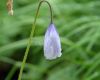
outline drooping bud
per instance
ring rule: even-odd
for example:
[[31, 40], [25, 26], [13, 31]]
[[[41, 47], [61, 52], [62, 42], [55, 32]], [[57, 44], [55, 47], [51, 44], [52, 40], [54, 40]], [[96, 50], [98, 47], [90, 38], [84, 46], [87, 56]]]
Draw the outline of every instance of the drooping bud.
[[50, 60], [55, 59], [58, 57], [60, 57], [62, 55], [61, 50], [61, 46], [59, 34], [58, 34], [54, 25], [55, 24], [50, 24], [45, 34], [44, 43], [44, 54], [45, 58]]

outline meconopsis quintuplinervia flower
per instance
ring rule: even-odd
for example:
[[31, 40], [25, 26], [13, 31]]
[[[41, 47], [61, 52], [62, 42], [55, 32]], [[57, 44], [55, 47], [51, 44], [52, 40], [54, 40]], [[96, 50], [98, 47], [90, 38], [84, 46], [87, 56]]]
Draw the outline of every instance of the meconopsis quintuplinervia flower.
[[60, 38], [58, 32], [57, 32], [55, 27], [53, 23], [51, 23], [48, 28], [45, 34], [44, 43], [44, 54], [45, 58], [50, 60], [55, 59], [58, 57], [60, 57], [62, 55], [61, 51], [61, 47]]

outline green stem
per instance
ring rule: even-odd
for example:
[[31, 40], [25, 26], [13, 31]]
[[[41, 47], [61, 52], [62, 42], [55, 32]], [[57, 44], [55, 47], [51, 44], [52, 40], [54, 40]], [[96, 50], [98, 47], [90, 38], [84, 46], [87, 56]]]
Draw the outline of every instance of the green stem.
[[32, 29], [29, 40], [25, 53], [22, 64], [19, 75], [18, 80], [21, 80], [22, 74], [25, 64], [28, 54], [31, 44], [31, 40], [33, 36], [35, 28], [35, 25], [38, 14], [41, 3], [40, 3], [38, 8], [37, 11], [34, 22], [32, 28]]
[[38, 16], [39, 10], [42, 3], [43, 2], [45, 2], [49, 5], [51, 16], [51, 24], [53, 20], [52, 15], [52, 11], [51, 6], [48, 1], [42, 0], [42, 1], [41, 0], [38, 6], [38, 7], [35, 18], [32, 28], [32, 31], [31, 31], [29, 40], [25, 53], [21, 67], [18, 78], [18, 80], [21, 80], [23, 71], [25, 64], [25, 63], [27, 59], [28, 53], [31, 45], [31, 41], [34, 34], [35, 28], [36, 20]]
[[50, 15], [51, 21], [52, 24], [53, 22], [53, 14], [51, 6], [49, 2], [44, 0], [41, 2], [46, 2], [48, 5], [50, 10], [50, 14], [51, 16]]

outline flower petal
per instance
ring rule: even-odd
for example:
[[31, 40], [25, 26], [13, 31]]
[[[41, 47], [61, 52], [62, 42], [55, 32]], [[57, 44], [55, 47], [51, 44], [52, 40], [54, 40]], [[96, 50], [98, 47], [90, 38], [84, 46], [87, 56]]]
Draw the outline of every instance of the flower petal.
[[44, 42], [44, 55], [46, 58], [47, 59], [51, 60], [52, 59], [56, 59], [56, 58], [61, 56], [62, 52], [61, 54], [61, 46], [59, 34], [58, 34], [54, 25], [55, 24], [50, 24], [50, 25], [47, 30], [45, 35]]

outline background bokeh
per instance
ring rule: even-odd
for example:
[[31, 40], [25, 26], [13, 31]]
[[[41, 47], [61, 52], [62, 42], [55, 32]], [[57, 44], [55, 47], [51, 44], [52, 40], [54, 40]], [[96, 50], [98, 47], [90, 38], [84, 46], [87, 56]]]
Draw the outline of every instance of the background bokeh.
[[[100, 0], [48, 0], [52, 6], [53, 10], [54, 23], [60, 35], [62, 46], [62, 51], [63, 55], [59, 58], [51, 61], [49, 61], [44, 58], [43, 51], [43, 40], [44, 34], [50, 22], [50, 15], [48, 6], [45, 4], [42, 5], [40, 9], [39, 15], [36, 23], [36, 27], [35, 34], [33, 38], [31, 47], [25, 67], [22, 78], [22, 80], [100, 80]], [[7, 12], [6, 5], [6, 1], [8, 0], [0, 0], [0, 80], [17, 80], [18, 75], [21, 64], [23, 57], [27, 44], [29, 36], [34, 19], [39, 0], [14, 0], [14, 16], [9, 16]]]

